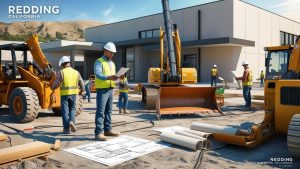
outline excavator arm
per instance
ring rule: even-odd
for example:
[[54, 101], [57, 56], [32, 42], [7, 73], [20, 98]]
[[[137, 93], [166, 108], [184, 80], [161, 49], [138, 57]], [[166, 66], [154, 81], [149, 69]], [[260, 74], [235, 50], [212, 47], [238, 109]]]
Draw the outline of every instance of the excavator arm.
[[34, 33], [27, 41], [26, 39], [26, 43], [31, 53], [33, 58], [36, 62], [41, 68], [43, 73], [43, 77], [51, 82], [55, 79], [55, 72], [52, 67], [51, 65], [46, 58], [41, 49], [38, 40], [38, 36], [35, 34]]

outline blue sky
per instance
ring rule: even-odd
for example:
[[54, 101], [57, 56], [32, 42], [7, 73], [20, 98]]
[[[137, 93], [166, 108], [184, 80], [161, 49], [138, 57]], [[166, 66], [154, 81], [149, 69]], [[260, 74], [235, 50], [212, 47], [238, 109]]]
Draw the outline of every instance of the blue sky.
[[[44, 5], [59, 6], [60, 10], [60, 14], [42, 15], [39, 21], [57, 21], [80, 20], [95, 20], [108, 23], [120, 21], [148, 15], [158, 13], [160, 13], [162, 10], [161, 0], [0, 0], [0, 22], [11, 22], [20, 21], [20, 19], [12, 19], [8, 18], [8, 6], [12, 5], [31, 6], [33, 5], [38, 6]], [[300, 22], [300, 0], [243, 0], [246, 2], [250, 3], [268, 10], [290, 18], [299, 22]], [[169, 0], [171, 10], [178, 9], [201, 4], [214, 1], [216, 0]], [[28, 19], [26, 20], [22, 19], [21, 21], [28, 21]]]

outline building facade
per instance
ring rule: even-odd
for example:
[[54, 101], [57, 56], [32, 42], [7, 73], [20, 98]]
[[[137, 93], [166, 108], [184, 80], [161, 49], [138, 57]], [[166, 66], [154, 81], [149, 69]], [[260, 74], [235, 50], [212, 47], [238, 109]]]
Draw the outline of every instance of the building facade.
[[[198, 81], [202, 82], [206, 82], [210, 81], [210, 69], [215, 63], [218, 67], [220, 76], [230, 82], [234, 81], [232, 71], [236, 71], [242, 75], [243, 69], [241, 65], [243, 60], [247, 60], [253, 72], [254, 79], [258, 78], [260, 71], [264, 69], [265, 53], [263, 49], [267, 46], [277, 46], [283, 44], [293, 44], [295, 40], [296, 36], [300, 34], [300, 23], [239, 0], [223, 0], [177, 10], [171, 11], [171, 16], [173, 23], [178, 27], [182, 43], [182, 62], [184, 67], [195, 67], [198, 72]], [[86, 41], [92, 42], [103, 43], [111, 41], [116, 43], [118, 52], [114, 57], [117, 68], [124, 66], [131, 68], [128, 77], [130, 81], [141, 82], [146, 82], [148, 69], [151, 67], [158, 67], [159, 63], [159, 28], [164, 26], [163, 17], [161, 13], [147, 16], [90, 28], [85, 29]]]

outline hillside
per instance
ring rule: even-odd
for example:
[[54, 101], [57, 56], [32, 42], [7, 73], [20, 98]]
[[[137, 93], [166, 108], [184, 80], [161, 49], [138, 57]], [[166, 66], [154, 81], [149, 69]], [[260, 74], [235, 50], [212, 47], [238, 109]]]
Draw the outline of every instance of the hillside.
[[96, 21], [88, 20], [78, 20], [80, 21], [75, 21], [57, 22], [59, 21], [51, 22], [44, 22], [40, 21], [28, 22], [20, 22], [6, 23], [0, 22], [0, 39], [5, 40], [21, 40], [19, 41], [25, 40], [27, 36], [34, 33], [39, 35], [41, 40], [42, 41], [60, 39], [83, 41], [84, 41], [84, 30], [85, 28], [103, 25], [104, 23]]

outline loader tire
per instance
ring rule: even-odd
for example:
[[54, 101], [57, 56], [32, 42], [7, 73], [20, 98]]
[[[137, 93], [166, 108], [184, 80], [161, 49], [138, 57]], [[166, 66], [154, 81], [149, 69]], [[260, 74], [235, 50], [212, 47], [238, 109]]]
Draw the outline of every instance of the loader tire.
[[293, 116], [291, 120], [288, 128], [287, 139], [287, 144], [289, 153], [294, 157], [299, 159], [300, 157], [300, 126], [299, 122], [300, 114], [297, 114]]
[[[83, 108], [83, 100], [81, 96], [77, 95], [76, 98], [76, 109], [75, 116], [77, 116], [82, 112]], [[61, 116], [61, 108], [52, 108], [53, 112], [55, 116]]]
[[9, 98], [9, 110], [11, 114], [13, 114], [17, 122], [24, 123], [30, 122], [36, 119], [41, 108], [40, 106], [39, 99], [36, 92], [31, 88], [27, 87], [18, 87], [14, 89], [13, 90]]

